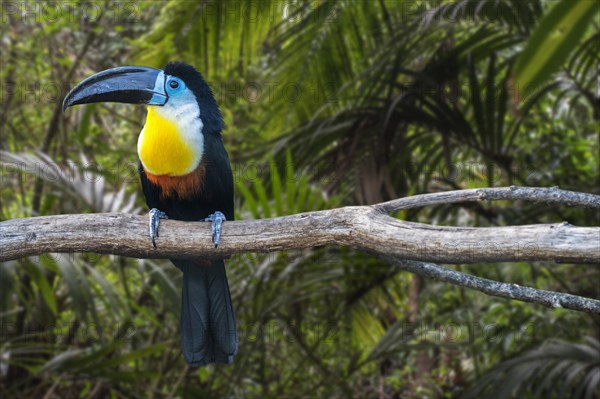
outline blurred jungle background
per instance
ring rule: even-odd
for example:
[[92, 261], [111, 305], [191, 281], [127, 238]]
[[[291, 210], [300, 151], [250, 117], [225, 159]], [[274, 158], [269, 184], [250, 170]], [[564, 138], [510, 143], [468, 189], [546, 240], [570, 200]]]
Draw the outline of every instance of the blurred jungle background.
[[[96, 104], [61, 112], [62, 98], [78, 81], [98, 71], [122, 65], [143, 65], [161, 68], [170, 60], [183, 60], [198, 67], [212, 87], [227, 124], [223, 136], [235, 171], [237, 219], [264, 218], [348, 205], [369, 204], [414, 194], [467, 188], [514, 185], [551, 186], [597, 194], [600, 122], [599, 68], [600, 32], [597, 3], [590, 1], [510, 0], [454, 1], [374, 0], [198, 1], [139, 1], [1, 2], [1, 219], [88, 212], [147, 213], [138, 182], [136, 143], [145, 118], [145, 108], [119, 104]], [[497, 298], [410, 275], [369, 255], [342, 248], [324, 247], [309, 250], [235, 256], [226, 262], [241, 342], [235, 363], [191, 370], [181, 357], [179, 327], [181, 274], [168, 261], [141, 260], [84, 253], [44, 255], [0, 264], [0, 395], [4, 398], [161, 398], [180, 397], [309, 398], [600, 397], [599, 317]], [[567, 221], [579, 226], [599, 226], [599, 212], [515, 201], [431, 207], [396, 213], [403, 220], [454, 226], [516, 225]], [[491, 279], [599, 298], [600, 270], [593, 265], [534, 263], [456, 265], [456, 269]]]

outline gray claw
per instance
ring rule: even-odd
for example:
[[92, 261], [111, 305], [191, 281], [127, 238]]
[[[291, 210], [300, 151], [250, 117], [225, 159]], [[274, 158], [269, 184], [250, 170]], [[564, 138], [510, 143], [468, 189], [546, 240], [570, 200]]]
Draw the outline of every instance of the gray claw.
[[155, 237], [159, 237], [159, 233], [160, 219], [168, 219], [166, 213], [155, 208], [152, 208], [149, 213], [149, 231], [153, 246], [156, 248]]
[[226, 220], [225, 216], [221, 211], [217, 211], [208, 216], [204, 221], [212, 221], [212, 240], [216, 248], [220, 242], [220, 238], [222, 227], [222, 222]]

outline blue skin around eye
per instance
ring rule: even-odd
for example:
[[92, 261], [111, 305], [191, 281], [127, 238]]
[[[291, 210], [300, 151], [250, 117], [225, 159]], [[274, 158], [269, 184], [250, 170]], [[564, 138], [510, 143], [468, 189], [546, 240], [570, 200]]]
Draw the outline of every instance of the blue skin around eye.
[[[172, 77], [167, 81], [166, 86], [166, 88], [167, 92], [171, 94], [175, 94], [185, 89], [185, 84], [181, 80], [177, 78]], [[171, 82], [173, 82], [174, 81], [178, 83], [178, 87], [175, 88], [171, 87]]]

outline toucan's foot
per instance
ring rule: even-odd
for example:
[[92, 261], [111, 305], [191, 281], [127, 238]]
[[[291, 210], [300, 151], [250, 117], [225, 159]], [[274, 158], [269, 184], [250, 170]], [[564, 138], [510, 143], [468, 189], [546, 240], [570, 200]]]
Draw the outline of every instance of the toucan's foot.
[[155, 208], [152, 208], [149, 213], [149, 232], [153, 245], [156, 249], [155, 237], [159, 237], [159, 233], [160, 219], [168, 219], [166, 213]]
[[211, 214], [204, 220], [212, 222], [212, 240], [216, 248], [219, 244], [222, 227], [222, 222], [226, 220], [225, 216], [221, 211], [217, 211]]

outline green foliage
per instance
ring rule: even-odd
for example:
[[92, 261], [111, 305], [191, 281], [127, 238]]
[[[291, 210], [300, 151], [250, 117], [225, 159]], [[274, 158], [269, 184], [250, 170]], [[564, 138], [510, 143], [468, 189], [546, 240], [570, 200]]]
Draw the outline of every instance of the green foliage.
[[[11, 3], [37, 11], [37, 20], [3, 7], [0, 131], [0, 220], [37, 215], [88, 212], [144, 212], [136, 170], [135, 137], [143, 125], [144, 109], [102, 103], [61, 114], [60, 99], [77, 80], [106, 68], [137, 63], [161, 68], [168, 60], [181, 59], [196, 65], [210, 83], [226, 119], [224, 138], [234, 166], [237, 219], [265, 218], [355, 204], [367, 204], [421, 192], [514, 184], [552, 186], [597, 193], [600, 116], [597, 88], [600, 35], [589, 1], [495, 0], [425, 1], [285, 1], [73, 2], [54, 19], [49, 5], [31, 1]], [[409, 275], [367, 254], [338, 247], [237, 256], [226, 261], [240, 336], [240, 352], [233, 365], [190, 369], [181, 358], [179, 337], [180, 275], [168, 262], [82, 254], [52, 254], [0, 264], [0, 396], [12, 397], [458, 397], [462, 392], [479, 397], [500, 392], [506, 397], [592, 397], [598, 394], [597, 339], [581, 337], [595, 334], [599, 318], [496, 298]], [[435, 224], [480, 226], [568, 221], [578, 225], [599, 225], [597, 211], [534, 204], [498, 203], [444, 206], [400, 212], [401, 219]], [[455, 266], [461, 270], [487, 278], [599, 298], [598, 271], [585, 265], [521, 264]], [[522, 90], [528, 82], [538, 82], [534, 90]]]
[[235, 179], [236, 191], [242, 194], [241, 198], [245, 209], [249, 210], [249, 215], [241, 215], [245, 218], [251, 217], [255, 219], [275, 217], [316, 210], [328, 209], [339, 204], [339, 197], [329, 198], [318, 185], [313, 182], [314, 177], [309, 170], [295, 170], [291, 152], [287, 151], [284, 169], [281, 173], [276, 163], [272, 158], [268, 160], [269, 182], [265, 183], [260, 175], [255, 176], [248, 182], [243, 179]]
[[556, 3], [552, 8], [539, 22], [518, 58], [515, 65], [515, 75], [514, 80], [521, 88], [526, 88], [533, 83], [538, 85], [548, 79], [552, 72], [557, 71], [567, 60], [570, 54], [575, 50], [578, 43], [589, 29], [591, 20], [598, 15], [598, 4], [590, 0], [578, 1], [563, 0]]
[[496, 366], [465, 394], [464, 398], [476, 398], [492, 395], [499, 399], [516, 397], [575, 398], [593, 398], [600, 395], [600, 386], [597, 382], [600, 378], [600, 342], [594, 337], [585, 337], [585, 343], [574, 343], [557, 340], [549, 340], [540, 346], [501, 363]]

